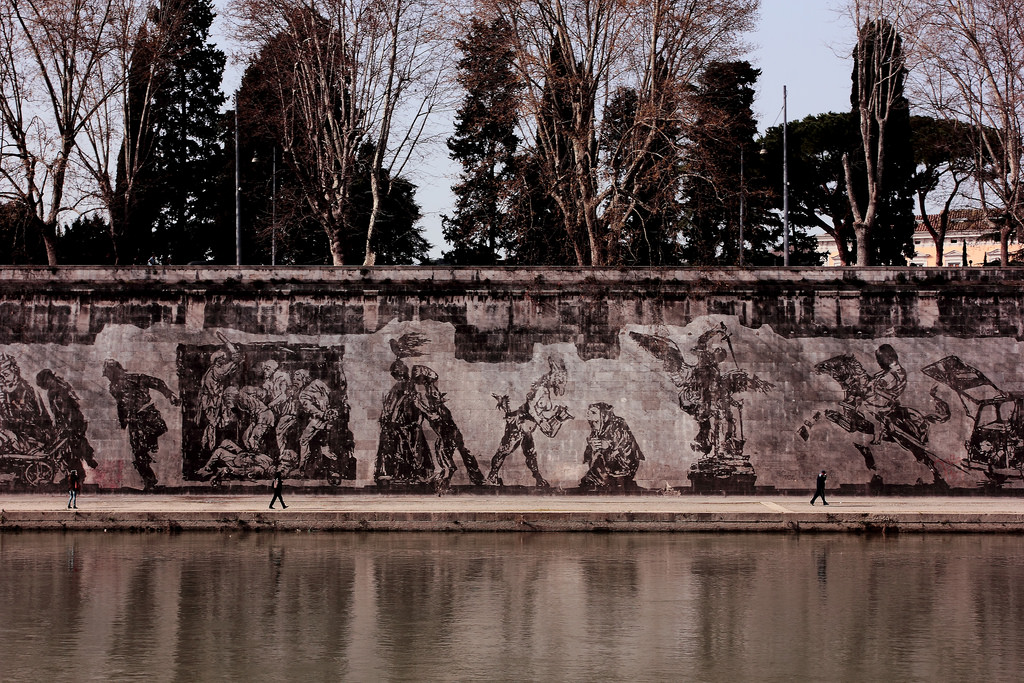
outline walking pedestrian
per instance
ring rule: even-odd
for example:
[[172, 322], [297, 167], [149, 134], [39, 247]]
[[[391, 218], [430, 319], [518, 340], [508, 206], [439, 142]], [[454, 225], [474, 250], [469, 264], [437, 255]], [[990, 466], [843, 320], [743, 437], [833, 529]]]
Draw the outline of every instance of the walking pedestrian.
[[829, 505], [825, 498], [825, 490], [827, 475], [826, 471], [822, 470], [816, 479], [816, 486], [815, 493], [810, 502], [813, 507], [815, 501], [820, 497], [824, 506]]
[[287, 505], [284, 503], [282, 495], [283, 487], [283, 477], [282, 473], [279, 469], [276, 473], [275, 478], [272, 485], [273, 495], [269, 508], [274, 510], [274, 503], [279, 500], [281, 503], [283, 509], [287, 509]]
[[81, 483], [78, 471], [75, 469], [71, 469], [68, 474], [68, 484], [69, 496], [67, 508], [70, 509], [77, 509], [77, 496], [80, 489]]

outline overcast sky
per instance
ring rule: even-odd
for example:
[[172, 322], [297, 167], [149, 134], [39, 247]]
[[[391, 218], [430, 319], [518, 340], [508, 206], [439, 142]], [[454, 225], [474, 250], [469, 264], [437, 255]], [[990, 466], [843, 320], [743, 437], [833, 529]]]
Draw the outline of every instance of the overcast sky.
[[[853, 43], [853, 31], [846, 17], [836, 9], [841, 0], [762, 0], [758, 30], [747, 38], [752, 47], [748, 58], [761, 72], [754, 112], [762, 129], [782, 123], [783, 85], [787, 90], [787, 120], [794, 121], [812, 114], [849, 109], [851, 63], [849, 57]], [[433, 162], [428, 162], [410, 174], [410, 179], [418, 185], [417, 200], [421, 206], [426, 237], [434, 246], [430, 255], [439, 257], [444, 247], [441, 229], [441, 216], [451, 210], [453, 199], [449, 188], [453, 184], [455, 171], [447, 158], [447, 150], [443, 147], [436, 152]], [[236, 67], [230, 65], [224, 79], [224, 91], [230, 96], [238, 86], [240, 76]], [[224, 16], [218, 16], [214, 29], [214, 39], [224, 35]], [[223, 13], [226, 0], [214, 0], [219, 12]], [[223, 49], [230, 52], [230, 46], [222, 45]]]

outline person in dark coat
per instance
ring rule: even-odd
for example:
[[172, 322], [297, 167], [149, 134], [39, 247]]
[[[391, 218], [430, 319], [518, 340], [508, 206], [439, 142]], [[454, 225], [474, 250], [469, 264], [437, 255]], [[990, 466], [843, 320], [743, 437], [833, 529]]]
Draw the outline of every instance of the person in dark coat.
[[815, 501], [820, 497], [822, 501], [823, 505], [829, 505], [825, 498], [825, 490], [827, 475], [826, 471], [822, 470], [816, 479], [816, 486], [815, 493], [810, 502], [813, 506]]
[[68, 509], [77, 509], [77, 497], [81, 484], [81, 480], [78, 471], [75, 469], [71, 469], [68, 474], [68, 491], [69, 489]]
[[272, 485], [273, 495], [269, 508], [274, 510], [274, 504], [276, 501], [280, 501], [283, 509], [287, 509], [287, 505], [284, 503], [282, 495], [283, 489], [283, 476], [281, 471], [279, 470], [276, 474]]

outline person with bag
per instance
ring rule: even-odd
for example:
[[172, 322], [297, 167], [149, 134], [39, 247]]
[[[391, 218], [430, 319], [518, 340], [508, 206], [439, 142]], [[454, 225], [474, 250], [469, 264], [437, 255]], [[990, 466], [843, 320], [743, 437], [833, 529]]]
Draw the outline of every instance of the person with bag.
[[77, 509], [77, 497], [81, 484], [79, 473], [76, 469], [71, 469], [68, 474], [68, 483], [69, 497], [67, 507], [69, 509]]

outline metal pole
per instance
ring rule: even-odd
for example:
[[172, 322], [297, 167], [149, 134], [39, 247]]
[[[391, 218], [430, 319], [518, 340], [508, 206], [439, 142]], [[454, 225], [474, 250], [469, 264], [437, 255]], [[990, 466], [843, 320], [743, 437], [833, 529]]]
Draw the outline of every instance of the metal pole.
[[241, 229], [240, 206], [240, 174], [239, 161], [240, 157], [239, 146], [238, 109], [237, 91], [234, 97], [235, 102], [234, 121], [235, 168], [235, 231], [236, 253], [236, 266], [241, 266]]
[[739, 219], [739, 258], [738, 262], [741, 267], [744, 265], [744, 228], [745, 206], [744, 160], [744, 151], [742, 145], [740, 147], [740, 196]]
[[784, 266], [789, 267], [789, 208], [788, 185], [788, 148], [787, 135], [788, 131], [787, 108], [787, 89], [785, 85], [783, 87], [783, 96], [784, 100], [783, 109], [783, 201], [784, 227]]
[[272, 266], [276, 266], [276, 144], [273, 149], [272, 164]]

